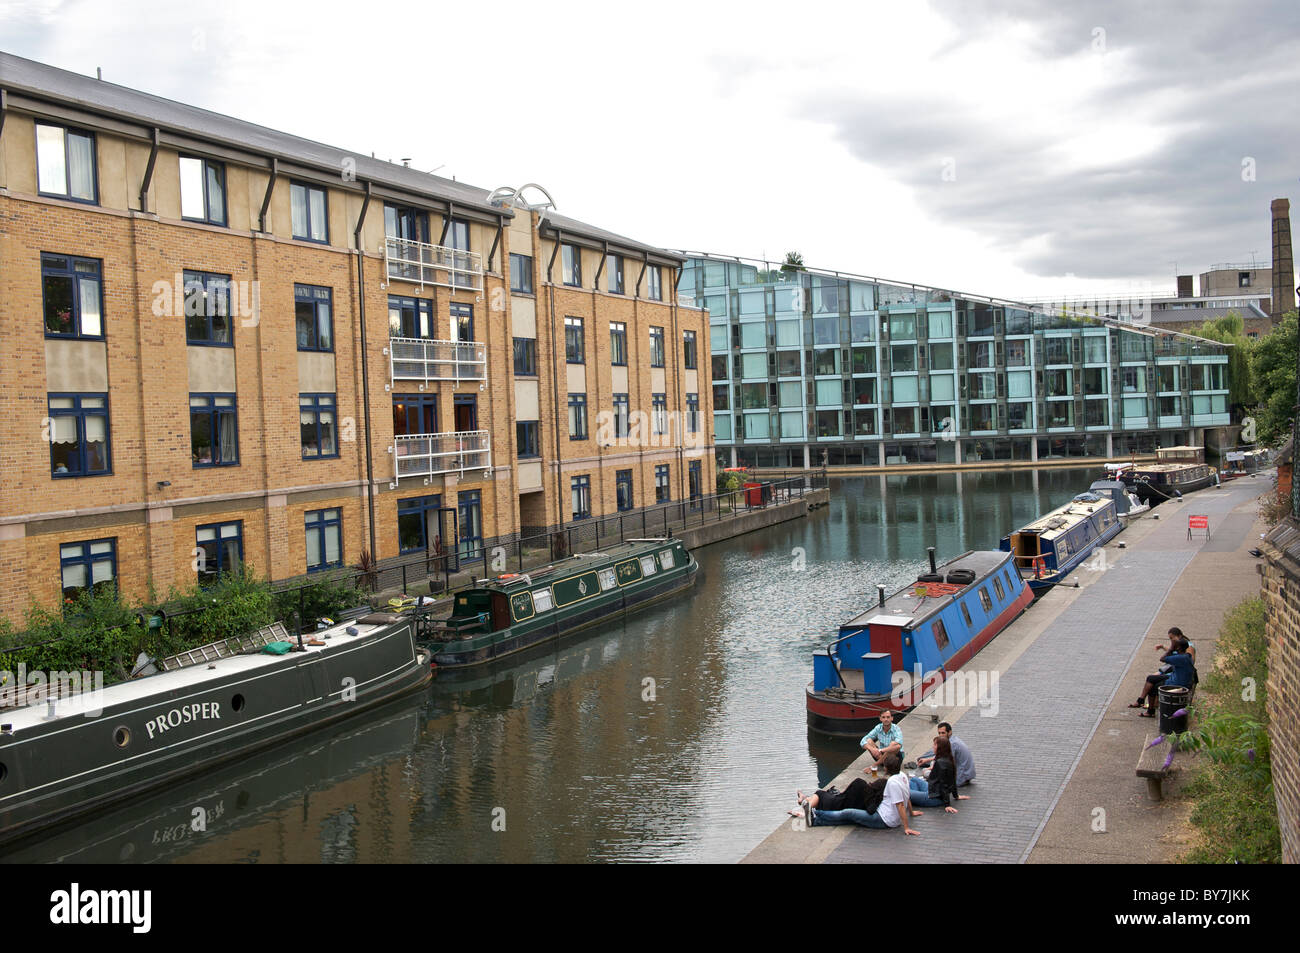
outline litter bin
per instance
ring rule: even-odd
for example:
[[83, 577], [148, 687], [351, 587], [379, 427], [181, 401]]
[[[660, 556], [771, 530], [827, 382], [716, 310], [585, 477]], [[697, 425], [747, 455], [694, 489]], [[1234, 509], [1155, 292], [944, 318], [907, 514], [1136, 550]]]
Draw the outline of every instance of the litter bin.
[[751, 507], [761, 507], [763, 504], [763, 484], [759, 483], [747, 483], [743, 483], [746, 504]]
[[1161, 686], [1158, 690], [1159, 712], [1159, 729], [1162, 734], [1181, 733], [1187, 730], [1188, 717], [1185, 713], [1175, 719], [1174, 713], [1186, 708], [1189, 692], [1186, 687], [1174, 686]]

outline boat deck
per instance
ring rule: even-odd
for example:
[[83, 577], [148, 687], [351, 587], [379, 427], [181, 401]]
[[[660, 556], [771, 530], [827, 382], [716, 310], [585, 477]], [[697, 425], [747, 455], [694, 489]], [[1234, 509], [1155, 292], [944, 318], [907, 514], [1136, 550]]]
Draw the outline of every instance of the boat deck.
[[479, 581], [480, 585], [512, 592], [521, 588], [530, 588], [539, 584], [548, 584], [558, 577], [566, 576], [588, 565], [601, 564], [642, 554], [647, 551], [647, 544], [666, 544], [677, 541], [671, 537], [633, 539], [612, 545], [596, 551], [576, 554], [525, 572], [504, 574], [513, 578], [494, 577]]
[[[898, 616], [900, 624], [919, 621], [934, 612], [956, 593], [941, 592], [938, 596], [928, 594], [920, 595], [917, 590], [928, 584], [916, 582], [887, 597], [883, 607], [876, 603], [841, 625], [851, 627], [864, 625], [872, 618], [883, 615]], [[995, 551], [972, 551], [937, 566], [937, 571], [945, 575], [957, 569], [967, 569], [975, 572], [977, 584], [983, 576], [990, 573], [1009, 558], [1009, 554]]]

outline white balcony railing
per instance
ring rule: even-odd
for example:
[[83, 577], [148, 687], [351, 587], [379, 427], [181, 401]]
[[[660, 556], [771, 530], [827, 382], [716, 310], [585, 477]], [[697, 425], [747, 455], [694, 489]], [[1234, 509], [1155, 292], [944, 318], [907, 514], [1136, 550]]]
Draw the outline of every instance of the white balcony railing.
[[434, 245], [402, 238], [386, 237], [385, 252], [388, 279], [408, 281], [418, 284], [481, 291], [483, 287], [483, 269], [480, 255], [446, 246]]
[[390, 376], [392, 381], [408, 380], [425, 382], [466, 380], [485, 382], [487, 378], [486, 345], [481, 343], [409, 338], [391, 338], [387, 349], [390, 359]]
[[394, 436], [394, 446], [389, 450], [394, 454], [395, 486], [402, 479], [425, 477], [449, 473], [463, 473], [473, 470], [491, 470], [490, 432], [483, 430], [464, 432]]

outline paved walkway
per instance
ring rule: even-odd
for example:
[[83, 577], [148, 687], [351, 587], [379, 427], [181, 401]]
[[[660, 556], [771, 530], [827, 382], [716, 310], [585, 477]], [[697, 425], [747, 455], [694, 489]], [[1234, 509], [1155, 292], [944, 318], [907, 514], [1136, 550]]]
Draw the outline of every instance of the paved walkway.
[[[1029, 859], [1068, 789], [1072, 814], [1050, 833], [1037, 860], [1082, 859], [1069, 853], [1095, 833], [1096, 808], [1110, 831], [1132, 800], [1145, 800], [1145, 783], [1132, 773], [1146, 729], [1156, 724], [1125, 708], [1155, 661], [1154, 645], [1171, 624], [1180, 624], [1197, 643], [1200, 669], [1208, 665], [1206, 635], [1216, 631], [1224, 610], [1241, 599], [1242, 580], [1254, 575], [1253, 561], [1244, 551], [1253, 545], [1254, 499], [1271, 486], [1267, 478], [1240, 480], [1163, 505], [1119, 535], [1089, 569], [1078, 572], [1079, 588], [1056, 587], [978, 656], [971, 667], [989, 678], [989, 697], [959, 708], [919, 708], [901, 722], [909, 757], [927, 749], [935, 721], [947, 720], [974, 752], [978, 773], [969, 801], [960, 802], [958, 816], [932, 808], [914, 823], [920, 837], [906, 837], [899, 831], [871, 831], [850, 826], [801, 830], [799, 822], [784, 824], [745, 858], [746, 862], [971, 862], [1023, 862]], [[1117, 732], [1116, 750], [1085, 758], [1104, 716], [1121, 717], [1116, 708], [1131, 716]], [[1197, 611], [1190, 614], [1166, 601], [1196, 556]], [[1187, 514], [1209, 514], [1212, 538], [1187, 540]], [[835, 781], [841, 789], [862, 770], [861, 758]], [[1236, 582], [1222, 587], [1217, 577], [1226, 574]], [[1079, 774], [1078, 794], [1070, 782]]]

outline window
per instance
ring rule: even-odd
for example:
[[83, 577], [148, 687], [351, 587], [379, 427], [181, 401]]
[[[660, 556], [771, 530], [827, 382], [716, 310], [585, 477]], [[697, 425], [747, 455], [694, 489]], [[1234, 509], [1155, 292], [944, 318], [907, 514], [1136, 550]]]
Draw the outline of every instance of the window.
[[651, 576], [657, 573], [658, 569], [656, 561], [653, 555], [648, 554], [639, 557], [639, 562], [641, 566], [643, 576]]
[[590, 475], [585, 475], [571, 477], [572, 519], [577, 520], [591, 517], [590, 484]]
[[977, 591], [982, 605], [986, 613], [991, 612], [993, 607], [991, 600], [986, 587], [982, 587]]
[[389, 296], [390, 337], [429, 339], [434, 338], [434, 323], [432, 313], [432, 302], [426, 299], [397, 296]]
[[656, 435], [664, 435], [667, 430], [667, 411], [666, 394], [652, 394], [652, 433]]
[[993, 579], [994, 588], [997, 594], [997, 598], [999, 602], [1003, 601], [1005, 598], [1005, 592], [999, 577], [995, 576]]
[[686, 398], [687, 424], [686, 431], [693, 434], [699, 431], [698, 423], [699, 409], [699, 396], [695, 393], [687, 393]]
[[293, 238], [322, 243], [328, 243], [327, 195], [324, 189], [300, 183], [291, 183], [290, 189], [292, 228]]
[[633, 510], [633, 470], [618, 470], [616, 474], [616, 487], [617, 509], [621, 512]]
[[428, 216], [426, 212], [407, 206], [396, 206], [385, 204], [384, 208], [385, 232], [386, 237], [425, 243], [429, 243]]
[[935, 621], [932, 625], [932, 631], [937, 647], [941, 650], [945, 648], [949, 645], [949, 641], [943, 621], [941, 619]]
[[662, 283], [661, 268], [658, 266], [650, 266], [647, 270], [647, 297], [651, 300], [662, 301]]
[[624, 294], [624, 281], [623, 258], [617, 255], [611, 254], [606, 256], [607, 292], [614, 294]]
[[393, 430], [395, 437], [438, 433], [437, 416], [437, 395], [402, 395], [393, 397]]
[[473, 287], [474, 279], [472, 275], [463, 274], [461, 270], [471, 267], [469, 256], [470, 246], [469, 222], [463, 220], [451, 219], [447, 223], [445, 240], [448, 246], [456, 251], [467, 254], [453, 254], [453, 267], [458, 270], [453, 272], [454, 277], [453, 284], [457, 287]]
[[553, 604], [551, 596], [551, 592], [549, 588], [543, 588], [531, 592], [535, 609], [537, 613], [549, 611], [553, 608]]
[[533, 258], [529, 256], [511, 253], [509, 257], [509, 264], [511, 276], [511, 291], [515, 293], [523, 293], [530, 294], [534, 293], [533, 278]]
[[342, 566], [341, 525], [341, 511], [337, 508], [305, 512], [306, 545], [306, 563], [308, 573], [335, 567]]
[[570, 244], [562, 244], [562, 280], [565, 285], [579, 287], [581, 286], [581, 258], [579, 249], [575, 246]]
[[673, 568], [674, 565], [673, 550], [661, 550], [657, 555], [660, 566], [665, 570]]
[[477, 490], [459, 492], [458, 499], [459, 556], [466, 559], [474, 557], [483, 548], [481, 492]]
[[587, 401], [586, 394], [568, 394], [569, 436], [571, 440], [586, 440], [588, 435], [587, 424]]
[[58, 255], [42, 254], [41, 263], [45, 336], [53, 337], [104, 338], [102, 298], [102, 263], [97, 260]]
[[966, 625], [968, 630], [972, 628], [972, 621], [966, 603], [963, 601], [958, 603]]
[[687, 330], [683, 332], [683, 357], [685, 369], [697, 369], [697, 339], [696, 332], [692, 330]]
[[50, 394], [48, 400], [50, 421], [51, 473], [55, 477], [97, 475], [111, 472], [108, 403], [107, 394]]
[[441, 554], [442, 542], [439, 526], [442, 495], [432, 495], [398, 501], [397, 517], [398, 521], [399, 549], [402, 554], [427, 550]]
[[611, 346], [611, 364], [615, 366], [627, 366], [627, 345], [626, 324], [622, 322], [610, 322]]
[[334, 393], [300, 394], [300, 428], [303, 459], [334, 458], [339, 455], [336, 431], [336, 402]]
[[467, 342], [475, 340], [474, 333], [473, 310], [472, 305], [452, 303], [450, 307], [450, 317], [453, 340], [461, 342]]
[[194, 468], [238, 465], [237, 410], [235, 394], [190, 394], [190, 407], [192, 463]]
[[[702, 497], [702, 464], [698, 461], [689, 462], [688, 471], [688, 476], [689, 494], [690, 500], [697, 500]], [[668, 568], [666, 564], [664, 568]]]
[[227, 225], [226, 214], [224, 165], [199, 158], [181, 156], [179, 161], [180, 169], [181, 213], [183, 219], [221, 226]]
[[478, 430], [477, 415], [477, 395], [471, 394], [455, 394], [453, 400], [453, 422], [455, 431], [463, 433]]
[[655, 468], [655, 483], [656, 503], [670, 501], [671, 497], [669, 485], [669, 465], [657, 465]]
[[95, 140], [93, 134], [68, 128], [36, 123], [38, 190], [40, 194], [60, 197], [95, 204], [97, 196]]
[[67, 601], [74, 601], [80, 592], [89, 590], [97, 595], [106, 590], [110, 591], [116, 587], [116, 539], [103, 539], [60, 545], [60, 560], [63, 598]]
[[516, 376], [536, 376], [537, 372], [536, 362], [537, 352], [537, 341], [532, 338], [517, 338], [513, 338], [514, 372]]
[[299, 351], [332, 351], [332, 289], [323, 287], [295, 284], [295, 310], [297, 333], [297, 347]]
[[214, 583], [221, 573], [237, 573], [242, 563], [242, 521], [196, 526], [196, 541], [199, 552], [198, 577], [200, 583]]
[[186, 270], [184, 274], [184, 305], [186, 326], [187, 344], [211, 346], [233, 346], [232, 326], [229, 313], [229, 276]]
[[664, 329], [662, 327], [650, 327], [650, 358], [652, 367], [665, 367]]
[[612, 395], [614, 411], [615, 438], [626, 438], [629, 434], [629, 426], [630, 406], [629, 395], [625, 393], [616, 393]]
[[565, 317], [565, 334], [566, 362], [580, 364], [585, 363], [583, 321], [582, 317]]
[[516, 435], [517, 457], [522, 459], [540, 456], [539, 421], [516, 421]]

